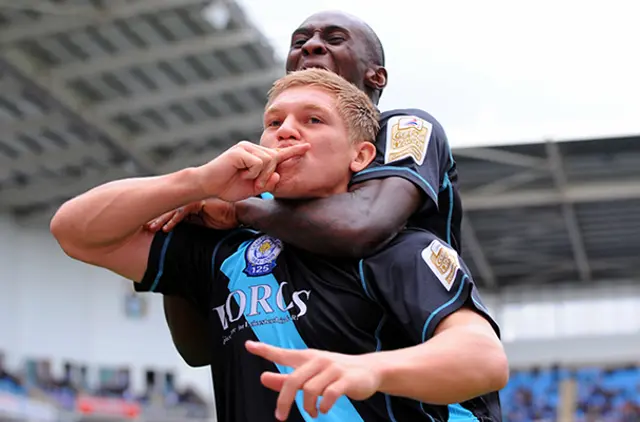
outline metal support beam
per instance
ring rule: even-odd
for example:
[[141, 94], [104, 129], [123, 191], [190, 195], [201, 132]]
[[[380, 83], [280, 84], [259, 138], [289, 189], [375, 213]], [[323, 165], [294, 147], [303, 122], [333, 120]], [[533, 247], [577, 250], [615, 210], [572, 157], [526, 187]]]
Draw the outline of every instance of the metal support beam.
[[65, 131], [69, 125], [70, 121], [60, 114], [52, 113], [53, 114], [42, 115], [21, 120], [14, 120], [0, 123], [0, 133], [2, 133], [4, 137], [12, 137], [20, 133], [32, 137], [37, 137], [46, 129], [52, 130], [54, 132]]
[[[69, 165], [77, 164], [87, 157], [99, 157], [103, 159], [110, 156], [113, 152], [99, 144], [85, 145], [77, 145], [67, 150], [58, 150], [54, 152], [48, 152], [43, 155], [32, 154], [21, 156], [17, 159], [11, 159], [4, 156], [0, 156], [0, 180], [7, 178], [13, 172], [19, 171], [24, 173], [31, 174], [36, 173], [40, 167], [55, 171]], [[0, 190], [0, 199], [3, 194]]]
[[199, 166], [207, 163], [225, 151], [225, 149], [213, 147], [201, 152], [197, 155], [189, 154], [179, 155], [170, 159], [159, 167], [159, 173], [164, 174], [174, 172], [187, 167]]
[[89, 174], [82, 177], [74, 179], [68, 183], [62, 183], [59, 179], [51, 180], [47, 180], [43, 179], [36, 183], [23, 188], [13, 188], [2, 190], [0, 197], [0, 210], [8, 210], [13, 208], [30, 206], [34, 204], [42, 204], [51, 203], [61, 199], [64, 200], [84, 192], [94, 187], [107, 182], [131, 176], [126, 170], [120, 167], [114, 167], [105, 172]]
[[33, 211], [25, 215], [24, 213], [13, 213], [14, 221], [19, 225], [24, 227], [48, 230], [52, 217], [62, 204], [57, 202], [54, 203], [36, 211]]
[[37, 66], [33, 63], [20, 51], [16, 49], [10, 49], [5, 51], [2, 58], [7, 64], [15, 69], [43, 90], [60, 104], [62, 108], [79, 117], [80, 121], [88, 127], [99, 132], [108, 139], [110, 144], [132, 160], [141, 172], [150, 174], [154, 172], [155, 163], [147, 157], [130, 151], [127, 135], [108, 120], [87, 112], [85, 104], [79, 99], [64, 85], [47, 78], [42, 77]]
[[479, 275], [485, 283], [488, 288], [492, 289], [497, 287], [497, 281], [493, 270], [484, 252], [468, 215], [462, 219], [462, 227], [463, 245], [467, 245], [463, 249], [469, 250], [471, 257], [479, 272]]
[[[229, 132], [234, 131], [240, 131], [244, 133], [254, 132], [263, 125], [263, 112], [260, 110], [239, 115], [235, 115], [219, 118], [203, 124], [193, 126], [189, 125], [182, 127], [170, 132], [153, 133], [135, 138], [132, 142], [132, 148], [139, 153], [143, 153], [154, 147], [173, 144], [182, 139], [196, 139], [201, 138], [215, 134], [216, 137], [220, 137]], [[229, 139], [229, 145], [241, 140], [239, 139]]]
[[[582, 280], [586, 282], [591, 280], [591, 271], [583, 240], [582, 234], [578, 224], [574, 209], [572, 204], [565, 201], [562, 205], [562, 212], [569, 236], [575, 261]], [[568, 184], [560, 150], [556, 142], [546, 142], [546, 150], [548, 155], [550, 167], [557, 187], [563, 196]]]
[[572, 182], [567, 185], [563, 193], [559, 193], [557, 189], [530, 189], [488, 196], [462, 192], [463, 205], [465, 210], [490, 210], [510, 208], [560, 205], [566, 203], [585, 203], [607, 201], [618, 201], [632, 199], [640, 199], [640, 180], [627, 179], [625, 180], [611, 180], [603, 182], [594, 182], [580, 183]]
[[536, 169], [542, 171], [548, 169], [548, 164], [545, 159], [522, 154], [505, 151], [497, 148], [492, 148], [467, 148], [457, 149], [453, 151], [454, 157], [465, 157], [513, 166], [516, 166]]
[[504, 177], [468, 191], [467, 194], [472, 195], [492, 195], [505, 192], [522, 185], [542, 178], [546, 176], [546, 173], [542, 171], [530, 170], [532, 171], [525, 171], [519, 172], [510, 176]]
[[110, 56], [106, 58], [94, 60], [88, 62], [58, 67], [50, 70], [49, 76], [57, 80], [68, 80], [83, 76], [112, 71], [124, 68], [157, 62], [163, 60], [172, 60], [198, 53], [212, 52], [218, 50], [235, 48], [259, 40], [259, 33], [251, 28], [223, 33], [216, 33], [194, 38], [190, 38], [168, 44], [159, 45], [143, 50], [129, 51], [119, 56]]
[[209, 0], [162, 0], [127, 2], [127, 3], [111, 1], [104, 3], [110, 6], [102, 10], [96, 9], [90, 13], [83, 13], [79, 16], [48, 16], [37, 24], [25, 25], [14, 25], [0, 32], [0, 48], [19, 42], [44, 37], [62, 32], [66, 32], [89, 26], [103, 25], [118, 19], [124, 19], [146, 13], [156, 13], [167, 10], [198, 5], [207, 5]]
[[[178, 101], [190, 98], [214, 96], [227, 92], [231, 92], [248, 87], [269, 85], [284, 75], [284, 70], [280, 68], [268, 70], [261, 70], [247, 73], [236, 76], [223, 78], [213, 81], [207, 81], [186, 86], [164, 89], [153, 94], [126, 99], [112, 101], [96, 105], [91, 108], [92, 112], [99, 115], [113, 115], [117, 113], [131, 113], [139, 109], [157, 107], [173, 101]], [[266, 91], [265, 93], [265, 103], [266, 101]]]

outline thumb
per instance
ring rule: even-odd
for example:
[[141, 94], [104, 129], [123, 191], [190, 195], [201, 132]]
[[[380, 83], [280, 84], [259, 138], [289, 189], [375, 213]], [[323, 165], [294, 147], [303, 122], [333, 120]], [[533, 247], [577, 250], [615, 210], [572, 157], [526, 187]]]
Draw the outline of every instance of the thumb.
[[269, 372], [264, 372], [260, 378], [262, 383], [265, 387], [277, 392], [280, 392], [286, 380], [288, 375], [284, 374]]

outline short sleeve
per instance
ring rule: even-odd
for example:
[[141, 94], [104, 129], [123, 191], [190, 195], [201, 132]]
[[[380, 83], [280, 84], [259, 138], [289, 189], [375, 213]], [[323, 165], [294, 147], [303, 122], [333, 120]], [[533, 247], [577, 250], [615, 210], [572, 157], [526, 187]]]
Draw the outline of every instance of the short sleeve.
[[150, 250], [146, 272], [140, 283], [134, 283], [135, 290], [141, 292], [153, 292], [184, 297], [196, 303], [200, 303], [203, 298], [209, 298], [214, 275], [213, 258], [224, 239], [231, 234], [227, 231], [219, 231], [184, 223], [178, 225], [174, 230], [168, 233], [160, 231], [155, 235]]
[[487, 319], [499, 336], [499, 328], [482, 302], [479, 291], [467, 269], [455, 250], [439, 239], [427, 232], [421, 231], [412, 231], [400, 235], [387, 249], [363, 261], [363, 270], [361, 275], [366, 288], [376, 300], [406, 329], [409, 336], [417, 344], [426, 341], [431, 338], [440, 322], [449, 315], [464, 307], [471, 309]]
[[381, 125], [376, 141], [377, 154], [373, 163], [366, 169], [354, 175], [351, 180], [352, 184], [361, 183], [371, 179], [398, 177], [411, 181], [438, 206], [438, 196], [441, 188], [445, 183], [448, 171], [453, 165], [453, 160], [444, 130], [438, 121], [425, 111], [417, 109], [392, 110], [382, 113], [380, 121]]

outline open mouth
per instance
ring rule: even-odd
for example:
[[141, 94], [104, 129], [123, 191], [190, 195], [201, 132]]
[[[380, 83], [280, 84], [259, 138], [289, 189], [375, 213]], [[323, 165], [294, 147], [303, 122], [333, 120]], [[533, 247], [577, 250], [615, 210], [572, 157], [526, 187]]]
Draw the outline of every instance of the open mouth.
[[300, 70], [313, 69], [311, 68], [320, 69], [330, 71], [332, 70], [328, 67], [324, 65], [320, 64], [308, 63], [310, 64], [305, 64], [301, 66]]

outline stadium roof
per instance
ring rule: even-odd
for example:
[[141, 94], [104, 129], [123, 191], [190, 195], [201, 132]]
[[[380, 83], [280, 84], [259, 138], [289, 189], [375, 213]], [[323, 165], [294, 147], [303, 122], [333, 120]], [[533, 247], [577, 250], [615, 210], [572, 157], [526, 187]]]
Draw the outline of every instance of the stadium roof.
[[[0, 211], [11, 212], [23, 223], [43, 223], [62, 201], [100, 183], [122, 177], [163, 173], [206, 161], [239, 139], [258, 139], [266, 90], [282, 73], [284, 67], [262, 35], [246, 19], [235, 2], [219, 0], [217, 4], [223, 6], [212, 19], [204, 19], [203, 10], [211, 2], [203, 0], [115, 0], [27, 2], [0, 0]], [[566, 281], [584, 282], [640, 276], [640, 265], [636, 264], [640, 238], [635, 232], [640, 229], [640, 136], [557, 143], [455, 149], [465, 210], [463, 254], [477, 280], [492, 288], [522, 283], [539, 284]]]
[[0, 0], [0, 210], [11, 210], [23, 215], [51, 211], [66, 197], [108, 180], [134, 175], [162, 173], [204, 162], [240, 139], [256, 139], [261, 132], [263, 108], [268, 88], [284, 71], [284, 66], [260, 32], [247, 21], [240, 8], [231, 0], [219, 0], [212, 9], [210, 0], [57, 0], [35, 2]]
[[541, 284], [557, 282], [588, 282], [598, 280], [633, 279], [640, 276], [639, 254], [640, 246], [640, 136], [567, 142], [555, 142], [487, 148], [470, 148], [454, 150], [460, 176], [461, 191], [465, 213], [463, 229], [463, 254], [476, 278], [492, 288], [516, 284]]

